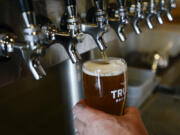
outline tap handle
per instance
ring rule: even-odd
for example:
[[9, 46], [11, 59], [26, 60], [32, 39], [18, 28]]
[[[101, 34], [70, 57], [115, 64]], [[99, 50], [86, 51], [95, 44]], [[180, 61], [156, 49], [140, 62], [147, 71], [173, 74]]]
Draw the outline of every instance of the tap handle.
[[28, 27], [33, 26], [31, 25], [36, 25], [36, 20], [35, 15], [33, 11], [33, 7], [32, 0], [19, 0], [19, 4], [20, 4], [21, 11], [25, 26]]
[[72, 5], [76, 6], [76, 0], [72, 0]]
[[70, 6], [71, 4], [71, 0], [65, 0], [64, 2], [66, 6]]
[[136, 5], [142, 2], [140, 1], [142, 0], [137, 0], [135, 1]]
[[160, 8], [164, 8], [165, 6], [166, 0], [159, 0], [159, 4]]
[[125, 5], [125, 0], [117, 0], [118, 3], [120, 7], [124, 7]]
[[103, 9], [103, 0], [94, 0], [95, 5], [98, 10]]
[[72, 5], [76, 6], [76, 0], [65, 0], [65, 5], [68, 6]]
[[65, 2], [67, 9], [68, 16], [72, 17], [73, 16], [77, 16], [76, 2], [76, 0], [65, 0]]
[[19, 2], [22, 14], [24, 12], [33, 11], [33, 7], [32, 0], [19, 0]]
[[156, 1], [154, 0], [150, 0], [149, 3], [150, 8], [151, 7], [155, 7], [156, 5]]
[[176, 0], [170, 0], [169, 5], [170, 3], [170, 9], [175, 8], [176, 8]]

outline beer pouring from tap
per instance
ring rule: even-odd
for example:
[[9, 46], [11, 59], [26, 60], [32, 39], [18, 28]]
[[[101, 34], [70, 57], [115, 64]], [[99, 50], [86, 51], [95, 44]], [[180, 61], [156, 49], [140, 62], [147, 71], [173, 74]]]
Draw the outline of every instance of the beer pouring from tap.
[[94, 0], [95, 6], [95, 17], [96, 22], [87, 23], [85, 22], [86, 23], [81, 23], [80, 26], [81, 28], [80, 29], [82, 33], [89, 34], [91, 36], [92, 36], [96, 43], [98, 48], [99, 48], [100, 51], [104, 51], [107, 47], [105, 44], [103, 37], [104, 33], [108, 31], [108, 27], [109, 27], [107, 18], [106, 13], [103, 9], [103, 1], [101, 0]]

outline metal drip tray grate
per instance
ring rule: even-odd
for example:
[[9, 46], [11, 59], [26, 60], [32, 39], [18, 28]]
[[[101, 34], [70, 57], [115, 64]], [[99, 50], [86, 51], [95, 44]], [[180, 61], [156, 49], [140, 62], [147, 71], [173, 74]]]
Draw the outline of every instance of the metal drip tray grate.
[[150, 97], [149, 99], [142, 107], [140, 110], [141, 110], [142, 114], [142, 118], [148, 131], [150, 135], [180, 135], [180, 96], [164, 94], [162, 93], [157, 93]]

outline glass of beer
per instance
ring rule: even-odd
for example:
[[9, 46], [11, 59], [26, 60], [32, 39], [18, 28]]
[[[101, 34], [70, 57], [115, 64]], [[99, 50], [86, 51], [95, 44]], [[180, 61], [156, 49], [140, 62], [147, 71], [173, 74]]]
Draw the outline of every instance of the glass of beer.
[[82, 68], [83, 72], [83, 80], [85, 97], [85, 101], [89, 106], [114, 115], [123, 115], [127, 93], [127, 66], [126, 62], [122, 59], [118, 58], [108, 58], [108, 60], [104, 61], [104, 59], [101, 59], [91, 60], [84, 63]]

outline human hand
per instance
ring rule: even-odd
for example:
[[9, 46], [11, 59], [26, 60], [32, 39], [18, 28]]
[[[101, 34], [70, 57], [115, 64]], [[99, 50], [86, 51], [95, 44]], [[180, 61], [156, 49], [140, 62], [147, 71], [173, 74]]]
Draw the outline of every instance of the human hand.
[[74, 107], [73, 112], [73, 113], [75, 117], [75, 127], [77, 130], [76, 135], [148, 135], [148, 134], [141, 119], [141, 117], [139, 111], [134, 107], [130, 107], [126, 109], [125, 110], [125, 114], [122, 116], [117, 116], [108, 114], [98, 110], [92, 108], [87, 105], [86, 104], [84, 101], [81, 101]]

